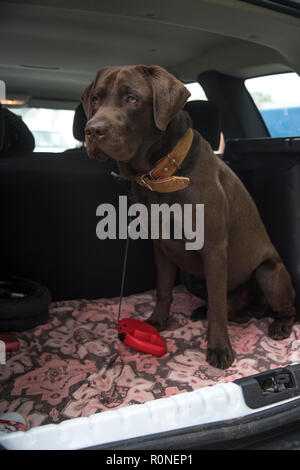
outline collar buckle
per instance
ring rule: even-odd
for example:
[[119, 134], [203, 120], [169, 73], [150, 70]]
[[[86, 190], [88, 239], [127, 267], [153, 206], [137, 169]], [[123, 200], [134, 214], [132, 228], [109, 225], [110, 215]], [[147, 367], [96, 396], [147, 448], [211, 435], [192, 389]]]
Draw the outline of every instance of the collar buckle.
[[[147, 178], [147, 174], [146, 173], [142, 175], [141, 174], [140, 179], [145, 186], [152, 191], [153, 191], [153, 189], [149, 184], [144, 178]], [[153, 180], [151, 173], [152, 171], [152, 170], [149, 173], [149, 174]]]

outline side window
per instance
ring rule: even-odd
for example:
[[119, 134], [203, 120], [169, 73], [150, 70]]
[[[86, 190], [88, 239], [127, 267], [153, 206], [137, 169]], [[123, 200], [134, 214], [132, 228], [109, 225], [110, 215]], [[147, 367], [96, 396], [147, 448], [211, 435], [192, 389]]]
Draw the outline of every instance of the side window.
[[4, 102], [6, 97], [6, 86], [4, 81], [0, 80], [0, 103]]
[[271, 137], [291, 137], [300, 135], [300, 78], [298, 74], [294, 73], [282, 73], [279, 74], [253, 78], [245, 80], [245, 85], [252, 98], [257, 106], [269, 132]]
[[[188, 89], [190, 91], [191, 95], [187, 101], [203, 100], [207, 101], [207, 97], [203, 89], [199, 83], [197, 82], [192, 82], [194, 83], [185, 84], [185, 85]], [[218, 150], [215, 151], [216, 154], [223, 154], [225, 149], [225, 142], [223, 132], [221, 132], [220, 135], [220, 141]]]
[[185, 84], [186, 88], [188, 89], [191, 94], [191, 95], [188, 100], [188, 101], [201, 100], [207, 100], [207, 98], [203, 89], [199, 83], [197, 82], [192, 82], [194, 83]]

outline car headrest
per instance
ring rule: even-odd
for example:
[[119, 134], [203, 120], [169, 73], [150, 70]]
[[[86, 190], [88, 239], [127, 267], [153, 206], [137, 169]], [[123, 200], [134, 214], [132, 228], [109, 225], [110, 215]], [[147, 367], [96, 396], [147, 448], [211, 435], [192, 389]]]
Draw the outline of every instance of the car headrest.
[[220, 117], [218, 109], [215, 103], [211, 101], [196, 100], [194, 101], [190, 101], [185, 104], [184, 110], [188, 112], [192, 119], [194, 128], [208, 141], [214, 151], [219, 148], [220, 136]]
[[82, 104], [79, 104], [76, 109], [75, 112], [73, 123], [73, 135], [75, 139], [81, 142], [85, 142], [85, 133], [84, 131], [87, 120]]
[[[220, 118], [218, 108], [214, 102], [201, 100], [187, 102], [183, 110], [188, 112], [192, 119], [194, 127], [210, 144], [213, 150], [218, 150], [220, 139]], [[83, 143], [85, 139], [85, 135], [84, 131], [87, 120], [82, 104], [80, 104], [76, 107], [73, 124], [73, 134], [75, 139]]]
[[[3, 121], [1, 134], [3, 135], [1, 153], [5, 154], [12, 151], [21, 151], [32, 152], [35, 147], [35, 143], [34, 136], [23, 121], [22, 118], [5, 108], [2, 108], [2, 117]], [[1, 127], [1, 121], [0, 124]]]

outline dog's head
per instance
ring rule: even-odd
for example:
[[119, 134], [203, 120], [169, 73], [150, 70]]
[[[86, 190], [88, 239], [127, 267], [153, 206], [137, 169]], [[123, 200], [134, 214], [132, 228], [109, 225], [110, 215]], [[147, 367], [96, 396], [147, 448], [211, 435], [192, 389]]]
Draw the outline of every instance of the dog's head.
[[139, 66], [107, 67], [99, 71], [95, 79], [84, 92], [81, 100], [88, 120], [85, 130], [87, 151], [90, 158], [104, 160], [110, 157], [120, 162], [126, 162], [136, 155], [142, 145], [147, 144], [151, 146], [166, 128], [177, 112], [181, 110], [190, 95], [186, 87], [171, 74], [159, 66]]

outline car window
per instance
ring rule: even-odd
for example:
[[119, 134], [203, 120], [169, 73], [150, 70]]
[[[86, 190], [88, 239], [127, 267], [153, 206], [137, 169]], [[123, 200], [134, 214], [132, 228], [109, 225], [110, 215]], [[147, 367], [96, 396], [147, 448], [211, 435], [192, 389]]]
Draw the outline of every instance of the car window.
[[193, 82], [191, 83], [185, 84], [191, 94], [191, 95], [188, 100], [188, 101], [201, 100], [207, 100], [207, 98], [203, 89], [199, 83], [197, 82]]
[[257, 5], [269, 9], [286, 14], [292, 15], [293, 16], [300, 17], [300, 0], [241, 0], [243, 1]]
[[0, 103], [1, 103], [5, 100], [6, 94], [6, 86], [4, 81], [2, 80], [0, 80]]
[[[10, 110], [20, 116], [33, 134], [35, 139], [35, 152], [61, 152], [65, 150], [79, 146], [78, 141], [74, 139], [72, 130], [74, 115], [74, 110], [66, 110], [42, 108], [25, 107], [19, 107], [11, 106], [7, 103]], [[204, 91], [198, 82], [185, 84], [191, 94], [189, 100], [208, 100]]]
[[23, 107], [16, 108], [11, 106], [11, 111], [20, 116], [33, 134], [35, 139], [35, 152], [59, 152], [79, 146], [78, 141], [74, 139], [72, 130], [73, 126], [74, 112], [73, 110], [68, 110], [41, 108]]
[[283, 73], [274, 75], [253, 78], [245, 80], [245, 86], [252, 97], [259, 110], [269, 132], [271, 137], [291, 137], [300, 135], [300, 78], [298, 74], [294, 73]]
[[[188, 88], [189, 92], [190, 90], [191, 95], [187, 101], [203, 100], [207, 101], [207, 97], [202, 87], [201, 86], [198, 82], [192, 82], [184, 85]], [[225, 149], [225, 141], [223, 132], [221, 132], [220, 135], [220, 141], [218, 150], [215, 151], [216, 154], [223, 154]]]

